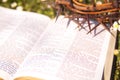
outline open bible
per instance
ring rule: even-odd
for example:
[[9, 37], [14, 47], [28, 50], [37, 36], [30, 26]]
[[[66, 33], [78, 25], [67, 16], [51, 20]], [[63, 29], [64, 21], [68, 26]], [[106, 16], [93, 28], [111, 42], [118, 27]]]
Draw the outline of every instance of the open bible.
[[[110, 59], [112, 63], [113, 53], [112, 55], [114, 49], [116, 33], [117, 32], [113, 31], [114, 36], [112, 35], [107, 31], [101, 25], [94, 31], [89, 34], [86, 34], [88, 30], [87, 27], [85, 28], [87, 29], [81, 29], [80, 31], [76, 28], [77, 26], [78, 25], [73, 22], [72, 21], [68, 27], [66, 27], [67, 25], [68, 19], [61, 15], [55, 23], [55, 19], [51, 19], [46, 16], [30, 12], [24, 12], [12, 10], [0, 7], [0, 17], [1, 15], [0, 22], [0, 80], [102, 80], [102, 76], [104, 72], [105, 66], [105, 64], [107, 60], [107, 55], [111, 53]], [[93, 27], [95, 23], [91, 21]], [[110, 68], [109, 72], [112, 69]], [[85, 24], [86, 25], [83, 26], [89, 26]]]

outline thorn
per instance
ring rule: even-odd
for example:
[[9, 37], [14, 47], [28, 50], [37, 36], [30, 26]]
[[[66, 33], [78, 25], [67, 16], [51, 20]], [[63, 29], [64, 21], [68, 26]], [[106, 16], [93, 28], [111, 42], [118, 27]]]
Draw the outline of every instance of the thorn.
[[70, 17], [67, 23], [67, 27], [68, 27], [71, 21], [71, 19]]
[[110, 31], [108, 27], [102, 22], [103, 23], [101, 23], [106, 30], [115, 38], [115, 35], [111, 32]]
[[100, 23], [96, 24], [98, 25], [94, 25], [96, 26], [92, 28], [87, 34], [91, 33], [91, 31], [92, 31], [100, 25]]
[[61, 14], [63, 10], [62, 5], [58, 5], [58, 10], [56, 16], [55, 22], [56, 22], [60, 14]]
[[87, 15], [87, 21], [89, 29], [90, 30], [91, 30], [91, 26], [90, 22], [89, 15]]

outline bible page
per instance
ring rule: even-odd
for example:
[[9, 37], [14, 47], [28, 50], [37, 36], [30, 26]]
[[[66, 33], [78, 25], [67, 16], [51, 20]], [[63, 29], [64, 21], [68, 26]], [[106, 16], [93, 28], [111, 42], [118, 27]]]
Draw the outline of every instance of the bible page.
[[[3, 22], [1, 18], [0, 20], [4, 23], [0, 23], [4, 25], [0, 25], [1, 29], [3, 29], [3, 31], [0, 31], [1, 32], [3, 32], [0, 35], [1, 36], [3, 37], [0, 38], [4, 40], [0, 46], [0, 71], [0, 76], [2, 77], [5, 79], [3, 80], [8, 80], [10, 79], [7, 75], [13, 76], [20, 65], [24, 59], [30, 51], [39, 38], [46, 28], [50, 20], [51, 19], [46, 16], [30, 12], [25, 12], [10, 10], [8, 10], [8, 13], [2, 14], [5, 16], [0, 16], [3, 18]], [[5, 75], [3, 76], [1, 76], [4, 73], [2, 72], [6, 73], [6, 77]], [[7, 36], [6, 37], [6, 40], [5, 40], [3, 36]], [[2, 8], [0, 8], [0, 9], [4, 9]], [[11, 16], [10, 19], [9, 16], [10, 16]], [[7, 12], [7, 9], [6, 10]], [[15, 15], [12, 15], [13, 14]], [[11, 24], [8, 24], [9, 23]]]
[[104, 67], [105, 62], [108, 48], [110, 43], [109, 44], [110, 38], [111, 37], [113, 37], [110, 33], [103, 28], [103, 25], [100, 25], [96, 30], [96, 32], [93, 36], [93, 33], [91, 33], [87, 35], [86, 36], [85, 30], [82, 30], [78, 32], [77, 33], [76, 37], [70, 49], [63, 62], [63, 63], [58, 71], [57, 76], [58, 77], [63, 79], [61, 80], [102, 80], [102, 78]]
[[[61, 17], [58, 20], [55, 24], [49, 25], [49, 26], [43, 34], [42, 36], [34, 47], [21, 66], [18, 71], [15, 75], [14, 79], [17, 80], [21, 79], [24, 76], [29, 76], [39, 78], [45, 80], [101, 80], [104, 66], [105, 61], [110, 37], [111, 37], [111, 34], [107, 31], [106, 31], [101, 24], [96, 30], [89, 34], [87, 34], [86, 30], [88, 31], [88, 29], [82, 29], [80, 31], [76, 29], [77, 25], [75, 23], [71, 22], [68, 28], [66, 28], [68, 20]], [[28, 79], [31, 80], [33, 79]]]
[[19, 12], [18, 14], [15, 10], [11, 10], [6, 8], [0, 7], [0, 12], [1, 10], [0, 14], [1, 18], [0, 19], [0, 45], [2, 45], [9, 37], [16, 29], [18, 26], [19, 28], [19, 26], [23, 19], [24, 18], [19, 16], [21, 16]]
[[[42, 80], [62, 80], [55, 77], [55, 75], [56, 73], [62, 63], [64, 58], [70, 47], [71, 46], [76, 34], [76, 30], [75, 27], [78, 26], [74, 23], [70, 23], [73, 25], [70, 25], [67, 29], [66, 25], [67, 26], [68, 19], [65, 19], [63, 16], [59, 17], [59, 18], [56, 23], [54, 22], [50, 23], [46, 30], [43, 34], [42, 36], [31, 51], [30, 53], [25, 60], [22, 65], [19, 69], [17, 73], [16, 73], [14, 78], [15, 80], [24, 79], [21, 77], [25, 76], [29, 76], [38, 78]], [[31, 80], [33, 79], [28, 79]]]

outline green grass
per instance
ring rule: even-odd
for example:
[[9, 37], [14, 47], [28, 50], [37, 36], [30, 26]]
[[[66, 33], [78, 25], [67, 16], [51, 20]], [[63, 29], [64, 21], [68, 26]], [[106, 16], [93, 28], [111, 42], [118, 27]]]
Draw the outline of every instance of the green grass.
[[53, 8], [54, 6], [54, 0], [0, 0], [0, 6], [2, 6], [13, 9], [18, 9], [18, 7], [22, 7], [23, 10], [26, 11], [34, 12], [47, 15], [48, 16], [51, 18], [54, 18], [55, 16], [55, 12]]
[[114, 70], [115, 68], [114, 79], [115, 80], [120, 80], [120, 32], [118, 32], [118, 37], [117, 44], [115, 45], [119, 45], [116, 47], [118, 48], [116, 53], [115, 56], [115, 60], [116, 58], [115, 65], [116, 63]]

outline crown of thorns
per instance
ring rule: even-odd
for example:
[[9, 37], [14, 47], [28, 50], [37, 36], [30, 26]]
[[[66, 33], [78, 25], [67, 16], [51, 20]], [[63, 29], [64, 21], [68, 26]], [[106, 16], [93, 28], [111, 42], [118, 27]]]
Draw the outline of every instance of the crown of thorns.
[[[78, 28], [82, 28], [84, 29], [83, 25], [86, 21], [87, 22], [89, 29], [88, 33], [89, 33], [95, 29], [101, 24], [102, 24], [104, 28], [112, 34], [110, 31], [110, 29], [112, 26], [114, 21], [117, 21], [117, 22], [120, 26], [120, 23], [118, 21], [119, 20], [120, 16], [120, 0], [105, 0], [102, 2], [95, 2], [95, 0], [91, 0], [91, 4], [86, 4], [82, 2], [79, 1], [81, 0], [56, 0], [55, 2], [57, 10], [57, 16], [55, 17], [59, 18], [58, 17], [61, 13], [63, 14], [67, 14], [66, 17], [70, 19], [69, 20], [68, 24], [71, 20], [78, 24]], [[91, 21], [91, 19], [97, 21], [97, 24], [93, 27], [91, 27], [90, 19]], [[82, 18], [82, 21], [78, 20], [81, 18]], [[107, 25], [108, 23], [109, 25], [109, 26]]]

